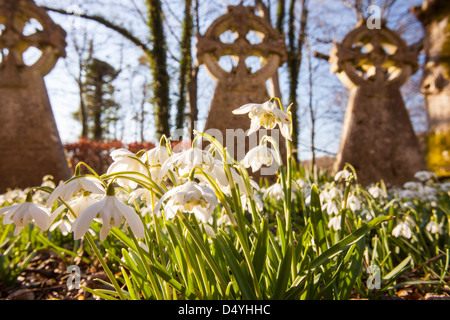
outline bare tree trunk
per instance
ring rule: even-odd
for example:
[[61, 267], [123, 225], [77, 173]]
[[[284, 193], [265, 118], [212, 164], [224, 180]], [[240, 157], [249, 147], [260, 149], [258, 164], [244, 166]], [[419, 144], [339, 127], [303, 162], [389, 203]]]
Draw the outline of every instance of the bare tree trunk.
[[285, 0], [278, 0], [277, 14], [276, 29], [280, 34], [283, 34], [284, 33], [284, 29], [283, 24], [284, 26], [285, 12]]
[[[291, 111], [293, 124], [293, 134], [292, 136], [294, 148], [297, 148], [300, 131], [299, 121], [297, 113], [298, 107], [297, 96], [297, 92], [299, 81], [299, 75], [302, 59], [302, 51], [306, 35], [307, 17], [308, 17], [307, 0], [302, 0], [302, 10], [300, 20], [300, 32], [297, 40], [296, 41], [295, 28], [295, 24], [296, 19], [295, 14], [295, 0], [291, 0], [289, 7], [288, 34], [288, 43], [287, 64], [289, 75], [289, 102], [292, 103]], [[298, 153], [295, 154], [298, 161]]]
[[177, 114], [175, 123], [178, 130], [184, 128], [187, 101], [186, 96], [188, 84], [191, 82], [192, 72], [192, 65], [191, 42], [193, 30], [193, 25], [191, 9], [192, 11], [192, 0], [185, 0], [185, 6], [183, 28], [183, 32], [181, 42], [181, 54], [180, 67], [179, 82], [178, 93], [179, 95], [177, 103]]
[[[193, 131], [196, 129], [195, 125], [198, 119], [198, 107], [197, 103], [198, 95], [198, 79], [199, 65], [195, 64], [193, 60], [191, 60], [191, 73], [189, 81], [187, 85], [188, 90], [189, 110], [189, 120], [188, 129], [191, 141], [194, 139], [194, 135]], [[193, 26], [192, 31], [194, 30], [194, 23], [195, 25], [195, 33], [200, 35], [199, 24], [199, 5], [198, 0], [194, 0], [194, 4], [193, 8], [195, 14], [192, 21]]]
[[163, 23], [163, 14], [160, 0], [147, 0], [149, 24], [151, 35], [152, 46], [151, 50], [150, 63], [152, 71], [154, 84], [153, 83], [154, 94], [153, 98], [155, 105], [155, 118], [156, 134], [158, 141], [163, 135], [170, 136], [170, 110], [169, 87], [169, 83], [170, 79], [167, 70], [167, 61], [166, 44]]
[[308, 44], [308, 70], [309, 76], [308, 74], [309, 90], [309, 104], [308, 102], [309, 107], [311, 124], [311, 169], [314, 177], [315, 175], [316, 164], [315, 145], [315, 132], [316, 130], [315, 125], [316, 117], [314, 108], [313, 103], [313, 73], [311, 53], [311, 49]]

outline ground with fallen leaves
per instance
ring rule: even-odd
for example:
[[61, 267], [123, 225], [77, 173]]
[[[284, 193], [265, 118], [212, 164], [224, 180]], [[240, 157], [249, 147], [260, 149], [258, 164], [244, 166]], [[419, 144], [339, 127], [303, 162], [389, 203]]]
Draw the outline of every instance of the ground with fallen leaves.
[[[50, 250], [37, 254], [18, 278], [14, 286], [5, 287], [0, 281], [0, 300], [87, 300], [100, 299], [81, 288], [69, 290], [67, 284], [67, 280], [71, 274], [66, 273], [68, 265], [60, 257]], [[439, 293], [432, 293], [433, 289], [429, 285], [421, 285], [407, 285], [396, 291], [395, 295], [383, 295], [378, 298], [381, 300], [450, 300], [450, 286], [443, 286]], [[80, 285], [93, 289], [106, 288], [98, 279], [109, 281], [101, 266], [97, 261], [93, 263], [89, 264], [79, 259], [76, 263], [82, 271]], [[431, 280], [420, 277], [418, 273], [405, 273], [405, 279], [412, 280]], [[351, 299], [363, 299], [355, 293]], [[450, 283], [450, 278], [448, 278], [446, 283]]]

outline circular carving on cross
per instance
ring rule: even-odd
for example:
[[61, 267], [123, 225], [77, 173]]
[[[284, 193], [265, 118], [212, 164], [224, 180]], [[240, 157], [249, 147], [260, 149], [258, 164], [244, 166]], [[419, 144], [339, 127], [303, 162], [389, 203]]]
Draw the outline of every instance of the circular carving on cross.
[[[226, 14], [220, 17], [212, 23], [203, 36], [198, 35], [197, 54], [198, 60], [205, 65], [211, 74], [218, 80], [228, 80], [237, 81], [241, 83], [250, 83], [254, 80], [259, 81], [264, 81], [272, 76], [278, 67], [286, 61], [286, 48], [284, 36], [279, 34], [264, 18], [255, 14], [255, 8], [241, 5], [236, 6], [228, 6]], [[226, 55], [229, 55], [237, 58], [237, 65], [229, 72], [223, 69], [219, 64], [219, 58]], [[252, 56], [256, 56], [260, 58], [262, 63], [261, 68], [253, 73], [247, 67], [245, 62], [246, 58]], [[220, 40], [220, 35], [227, 31], [230, 31], [237, 34], [236, 40], [232, 43], [225, 43]], [[263, 41], [252, 45], [246, 37], [250, 31], [254, 31]]]
[[[59, 57], [65, 57], [66, 53], [65, 50], [66, 44], [65, 39], [66, 33], [60, 26], [54, 23], [45, 10], [39, 7], [31, 0], [0, 0], [0, 25], [2, 25], [2, 31], [0, 35], [0, 49], [3, 54], [3, 58], [0, 64], [0, 86], [19, 86], [23, 84], [23, 74], [29, 72], [36, 72], [44, 76], [49, 73], [56, 63]], [[30, 47], [34, 47], [41, 51], [41, 55], [37, 61], [31, 65], [25, 65], [23, 55]], [[24, 28], [33, 18], [42, 26], [42, 30], [37, 30], [33, 33], [28, 35], [24, 35]]]
[[412, 74], [418, 69], [417, 57], [417, 53], [409, 50], [408, 46], [398, 34], [388, 28], [383, 24], [380, 29], [368, 29], [365, 21], [361, 21], [341, 42], [333, 47], [330, 53], [331, 72], [338, 73], [343, 82], [349, 87], [367, 84], [376, 86], [391, 85], [399, 87], [404, 84], [411, 74]]

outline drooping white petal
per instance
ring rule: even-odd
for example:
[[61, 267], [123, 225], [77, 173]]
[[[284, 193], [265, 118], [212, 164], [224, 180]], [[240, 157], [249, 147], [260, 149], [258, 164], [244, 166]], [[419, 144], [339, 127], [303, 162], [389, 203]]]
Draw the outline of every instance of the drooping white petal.
[[21, 204], [16, 204], [14, 205], [8, 206], [1, 209], [0, 210], [0, 214], [5, 214], [4, 218], [3, 219], [3, 224], [10, 224], [14, 222], [11, 219], [11, 218], [16, 211], [21, 208]]
[[120, 148], [111, 152], [110, 155], [113, 160], [116, 161], [122, 158], [131, 156], [135, 156], [136, 155], [129, 150], [124, 148]]
[[292, 140], [291, 134], [290, 131], [290, 125], [286, 124], [279, 124], [280, 128], [280, 131], [283, 137], [288, 140]]
[[255, 108], [256, 108], [261, 105], [253, 103], [247, 103], [249, 104], [245, 104], [238, 108], [232, 111], [233, 114], [243, 114], [248, 113]]
[[163, 202], [174, 194], [175, 194], [184, 187], [181, 185], [170, 190], [163, 195], [160, 199], [155, 206], [154, 210], [155, 214], [158, 214], [161, 208], [161, 206]]
[[136, 212], [130, 207], [126, 205], [120, 201], [116, 198], [115, 197], [114, 202], [114, 203], [117, 208], [121, 213], [129, 225], [134, 235], [138, 238], [144, 238], [145, 234], [144, 227], [141, 220], [140, 219]]
[[259, 130], [261, 126], [260, 122], [258, 118], [253, 118], [251, 121], [250, 129], [248, 130], [247, 135], [248, 136], [249, 136], [254, 133], [258, 131]]
[[43, 230], [47, 230], [49, 227], [51, 222], [50, 219], [50, 212], [45, 208], [43, 206], [32, 203], [31, 203], [28, 210], [31, 216], [35, 222], [38, 227]]
[[80, 214], [76, 219], [72, 226], [73, 231], [75, 240], [81, 239], [88, 230], [92, 222], [97, 215], [102, 209], [106, 203], [106, 195], [103, 199], [90, 206], [82, 212]]
[[340, 230], [341, 226], [341, 216], [339, 215], [337, 216], [333, 216], [335, 217], [331, 218], [328, 224], [328, 228], [332, 228], [331, 227], [336, 231]]

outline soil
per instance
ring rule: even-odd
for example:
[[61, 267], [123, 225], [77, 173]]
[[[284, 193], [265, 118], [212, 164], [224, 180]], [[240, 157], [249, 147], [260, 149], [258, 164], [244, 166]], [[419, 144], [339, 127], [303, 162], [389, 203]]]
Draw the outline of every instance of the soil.
[[[18, 277], [15, 284], [7, 286], [0, 282], [0, 300], [76, 300], [97, 299], [99, 298], [81, 288], [82, 285], [93, 289], [106, 287], [95, 279], [109, 281], [107, 277], [99, 263], [95, 262], [88, 264], [80, 259], [64, 261], [60, 256], [49, 250], [36, 255]], [[68, 286], [68, 279], [70, 284], [75, 282], [68, 278], [74, 273], [67, 273], [67, 267], [72, 264], [78, 265], [80, 272], [80, 288], [73, 288], [70, 290]]]

